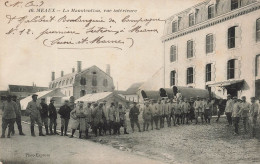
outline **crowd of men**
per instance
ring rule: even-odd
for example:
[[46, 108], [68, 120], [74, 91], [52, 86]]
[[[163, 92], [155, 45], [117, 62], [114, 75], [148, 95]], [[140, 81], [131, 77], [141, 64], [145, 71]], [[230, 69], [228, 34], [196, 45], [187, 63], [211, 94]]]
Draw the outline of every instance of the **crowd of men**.
[[[244, 126], [244, 131], [247, 133], [250, 128], [253, 138], [256, 134], [257, 119], [259, 111], [259, 106], [254, 97], [251, 98], [251, 104], [246, 102], [246, 98], [244, 95], [239, 101], [236, 96], [232, 98], [229, 94], [227, 97], [227, 101], [216, 101], [216, 99], [203, 98], [197, 97], [195, 101], [194, 98], [187, 98], [179, 96], [174, 99], [162, 98], [158, 99], [157, 101], [152, 99], [146, 99], [142, 107], [134, 101], [130, 108], [129, 115], [130, 123], [133, 133], [135, 130], [135, 124], [141, 133], [141, 129], [139, 121], [139, 116], [142, 112], [143, 124], [143, 131], [153, 130], [154, 128], [158, 130], [165, 127], [165, 122], [167, 127], [174, 126], [178, 126], [182, 124], [188, 124], [192, 123], [197, 124], [200, 122], [210, 124], [213, 111], [218, 111], [218, 116], [216, 121], [218, 121], [220, 116], [225, 112], [227, 117], [228, 125], [234, 125], [234, 133], [235, 135], [239, 134], [239, 122], [241, 118]], [[37, 102], [37, 94], [32, 94], [32, 100], [28, 104], [26, 110], [27, 113], [30, 117], [30, 122], [31, 136], [35, 136], [34, 125], [36, 123], [38, 124], [39, 132], [39, 136], [45, 136], [42, 131], [42, 126], [44, 125], [46, 131], [46, 135], [55, 135], [68, 136], [67, 130], [68, 132], [69, 123], [72, 130], [70, 137], [74, 137], [76, 130], [79, 130], [79, 138], [89, 138], [89, 129], [91, 128], [95, 136], [100, 136], [108, 134], [120, 134], [120, 128], [124, 127], [124, 134], [128, 134], [127, 130], [126, 115], [127, 111], [123, 105], [116, 102], [112, 102], [108, 105], [106, 101], [98, 102], [89, 102], [86, 104], [82, 101], [75, 103], [73, 97], [65, 101], [58, 111], [55, 106], [55, 100], [51, 99], [48, 106], [44, 98], [42, 98], [40, 103]], [[5, 138], [5, 132], [7, 127], [9, 127], [7, 137], [10, 138], [10, 135], [15, 133], [14, 130], [14, 123], [17, 123], [19, 134], [23, 136], [21, 121], [21, 107], [15, 96], [9, 96], [3, 106], [2, 133], [2, 138]], [[57, 118], [58, 114], [60, 115], [61, 125], [61, 133], [57, 133]]]

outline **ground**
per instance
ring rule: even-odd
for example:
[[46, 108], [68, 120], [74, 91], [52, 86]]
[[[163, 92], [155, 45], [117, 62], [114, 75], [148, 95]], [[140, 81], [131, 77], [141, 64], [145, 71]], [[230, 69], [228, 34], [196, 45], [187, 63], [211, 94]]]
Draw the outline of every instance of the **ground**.
[[[148, 132], [138, 132], [132, 133], [128, 127], [129, 135], [111, 135], [95, 137], [91, 133], [91, 139], [87, 140], [82, 140], [75, 138], [71, 139], [67, 137], [55, 136], [41, 137], [37, 136], [36, 138], [31, 137], [29, 131], [29, 125], [23, 124], [27, 135], [23, 137], [16, 135], [11, 139], [1, 139], [0, 144], [1, 148], [0, 159], [21, 159], [28, 160], [25, 162], [40, 160], [37, 158], [25, 158], [25, 153], [29, 153], [34, 154], [38, 152], [44, 154], [51, 152], [51, 158], [39, 158], [44, 162], [52, 161], [53, 159], [67, 163], [74, 161], [79, 162], [83, 160], [88, 160], [92, 163], [100, 163], [104, 162], [119, 163], [133, 162], [138, 163], [157, 163], [161, 162], [170, 163], [226, 163], [260, 163], [260, 144], [259, 140], [260, 136], [258, 127], [257, 138], [252, 138], [243, 131], [242, 125], [240, 125], [240, 136], [233, 135], [233, 127], [226, 126], [226, 120], [223, 116], [217, 124], [213, 118], [212, 124], [182, 125], [174, 127], [166, 127], [160, 130], [151, 130]], [[17, 154], [14, 157], [10, 152]], [[61, 143], [67, 143], [65, 146]], [[102, 156], [101, 160], [98, 159]], [[25, 121], [27, 118], [23, 118]]]

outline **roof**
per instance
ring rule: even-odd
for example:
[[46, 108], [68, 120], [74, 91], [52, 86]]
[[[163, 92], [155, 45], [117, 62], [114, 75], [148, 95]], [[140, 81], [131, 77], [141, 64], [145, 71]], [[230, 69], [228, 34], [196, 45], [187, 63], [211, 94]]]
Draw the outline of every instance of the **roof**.
[[[62, 93], [61, 93], [59, 89], [53, 89], [55, 90], [51, 90], [39, 92], [34, 93], [38, 95], [37, 99], [38, 101], [42, 98], [51, 97], [64, 97], [66, 96]], [[30, 96], [28, 96], [20, 101], [22, 109], [23, 110], [25, 110], [27, 106], [28, 102], [32, 101], [32, 97]]]
[[87, 94], [84, 96], [74, 101], [78, 102], [77, 101], [91, 102], [95, 102], [102, 101], [106, 100], [106, 99], [111, 97], [114, 96], [118, 98], [123, 101], [127, 102], [128, 101], [115, 93], [111, 92], [101, 92], [99, 93]]
[[137, 94], [138, 89], [145, 83], [143, 82], [137, 82], [139, 83], [135, 83], [130, 86], [125, 92], [124, 94], [126, 95], [130, 95]]
[[141, 90], [140, 93], [142, 98], [145, 99], [147, 98], [150, 99], [158, 100], [160, 98], [159, 91], [152, 90], [154, 91], [150, 90]]
[[17, 85], [8, 85], [10, 93], [11, 92], [25, 92], [34, 93], [39, 91], [39, 90], [41, 91], [46, 90], [49, 88], [47, 87], [43, 87], [33, 86]]

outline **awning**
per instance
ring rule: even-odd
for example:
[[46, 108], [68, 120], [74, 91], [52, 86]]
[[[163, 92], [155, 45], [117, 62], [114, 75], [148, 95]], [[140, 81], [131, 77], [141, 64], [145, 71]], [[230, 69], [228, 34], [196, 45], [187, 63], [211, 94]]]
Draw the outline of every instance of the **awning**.
[[219, 87], [228, 88], [232, 88], [240, 90], [244, 83], [244, 79], [240, 80], [231, 80], [220, 82], [215, 83], [207, 85], [210, 87]]

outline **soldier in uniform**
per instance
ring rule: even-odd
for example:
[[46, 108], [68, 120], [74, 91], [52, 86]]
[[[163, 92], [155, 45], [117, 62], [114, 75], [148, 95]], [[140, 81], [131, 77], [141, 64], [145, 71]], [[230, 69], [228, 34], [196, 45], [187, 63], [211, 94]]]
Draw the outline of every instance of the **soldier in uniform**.
[[158, 99], [158, 103], [155, 105], [153, 113], [154, 123], [155, 121], [156, 128], [157, 130], [161, 129], [158, 127], [158, 123], [159, 121], [161, 116], [161, 112], [162, 108], [161, 109], [162, 105], [161, 107], [161, 101], [162, 100]]
[[48, 128], [48, 106], [45, 102], [45, 98], [41, 98], [41, 104], [40, 102], [41, 108], [40, 112], [41, 114], [41, 119], [44, 124], [46, 132], [46, 135], [49, 135]]
[[233, 97], [233, 101], [232, 116], [233, 120], [235, 129], [235, 133], [233, 134], [237, 135], [239, 134], [238, 129], [239, 131], [239, 124], [241, 113], [241, 108], [240, 103], [237, 99], [237, 97]]
[[42, 132], [42, 122], [40, 113], [41, 107], [41, 106], [37, 101], [37, 96], [39, 95], [33, 94], [32, 97], [33, 100], [28, 103], [26, 110], [29, 114], [30, 115], [31, 127], [31, 136], [34, 136], [35, 137], [34, 127], [35, 121], [38, 125], [39, 131], [39, 136], [44, 136]]
[[164, 122], [166, 115], [165, 116], [166, 106], [167, 100], [165, 99], [159, 104], [157, 105], [160, 106], [161, 106], [161, 111], [160, 124], [160, 128], [164, 128]]
[[[17, 97], [18, 96], [14, 95], [13, 94], [12, 99], [15, 104], [13, 105], [16, 105], [15, 111], [16, 115], [16, 119], [15, 121], [17, 125], [19, 131], [19, 135], [25, 135], [22, 130], [21, 119], [21, 105], [19, 101], [18, 99], [17, 101]], [[14, 134], [15, 132], [14, 127], [12, 133]]]
[[203, 120], [203, 116], [201, 114], [202, 109], [202, 101], [201, 103], [200, 98], [201, 97], [197, 96], [197, 100], [194, 102], [193, 106], [195, 110], [195, 115], [196, 125], [198, 122], [198, 117], [201, 115], [201, 119]]
[[95, 107], [94, 111], [93, 112], [93, 116], [94, 120], [93, 124], [93, 128], [96, 138], [97, 136], [97, 129], [99, 129], [99, 135], [102, 136], [102, 134], [103, 120], [104, 116], [103, 103], [99, 103], [99, 105]]
[[134, 102], [133, 106], [130, 110], [129, 115], [132, 131], [133, 133], [134, 131], [134, 124], [136, 124], [139, 130], [139, 132], [141, 132], [140, 127], [140, 125], [138, 119], [138, 115], [140, 114], [139, 109], [137, 106], [137, 104], [138, 103]]
[[90, 101], [84, 109], [84, 113], [86, 117], [86, 119], [85, 117], [86, 121], [85, 119], [86, 123], [85, 138], [88, 139], [89, 137], [89, 135], [88, 134], [91, 123], [91, 111], [92, 113], [91, 108], [91, 104]]
[[187, 99], [188, 98], [184, 98], [184, 101], [181, 105], [181, 109], [182, 107], [183, 113], [182, 119], [183, 125], [185, 122], [186, 119], [186, 124], [188, 124], [189, 119], [190, 105]]
[[3, 109], [2, 122], [2, 133], [1, 138], [5, 138], [5, 132], [7, 127], [9, 127], [8, 129], [8, 133], [7, 137], [10, 138], [11, 130], [12, 132], [13, 128], [16, 118], [16, 114], [15, 112], [16, 108], [15, 110], [16, 106], [15, 104], [11, 99], [11, 95], [8, 95], [7, 97], [7, 101], [3, 103], [3, 107], [2, 111]]
[[251, 102], [249, 114], [250, 118], [250, 128], [252, 132], [252, 137], [255, 137], [256, 133], [256, 129], [257, 119], [259, 111], [259, 106], [255, 101], [255, 97], [251, 97]]
[[[122, 104], [119, 104], [118, 111], [119, 111], [120, 125], [120, 126], [124, 127], [124, 134], [129, 134], [127, 131], [126, 117], [125, 114], [126, 116], [126, 111], [125, 107], [122, 106]], [[120, 133], [120, 128], [119, 131]]]
[[[113, 101], [108, 109], [108, 123], [107, 121], [109, 133], [111, 136], [111, 130], [114, 129], [116, 128], [114, 128], [115, 124], [115, 119], [114, 115], [115, 117], [115, 112], [116, 108], [114, 103]], [[115, 134], [115, 131], [112, 132]]]
[[151, 124], [151, 130], [153, 130], [154, 118], [154, 114], [156, 106], [156, 104], [154, 104], [154, 100], [152, 98], [150, 101], [150, 108], [152, 109], [152, 113]]
[[143, 121], [144, 119], [143, 127], [143, 131], [147, 130], [148, 132], [149, 124], [151, 121], [152, 115], [152, 111], [151, 107], [150, 107], [148, 102], [146, 102], [144, 107], [143, 110]]
[[84, 102], [82, 101], [81, 100], [77, 106], [76, 104], [76, 108], [75, 108], [69, 113], [72, 115], [74, 115], [75, 114], [77, 122], [78, 123], [73, 125], [75, 126], [72, 126], [72, 133], [71, 137], [73, 137], [74, 133], [78, 126], [79, 126], [79, 136], [80, 140], [82, 137], [82, 133], [85, 133], [86, 127], [86, 112], [84, 108], [83, 109]]
[[64, 132], [64, 136], [68, 136], [67, 134], [67, 130], [69, 122], [70, 117], [70, 113], [72, 110], [69, 105], [69, 101], [67, 100], [65, 100], [64, 105], [59, 108], [61, 109], [57, 112], [60, 114], [61, 122], [61, 136], [63, 136], [63, 132]]
[[246, 97], [244, 96], [241, 97], [242, 101], [240, 105], [241, 105], [241, 118], [243, 122], [244, 128], [245, 133], [247, 133], [247, 131], [249, 127], [249, 114], [248, 116], [250, 108], [250, 104], [246, 102]]
[[181, 104], [180, 99], [177, 99], [177, 101], [174, 107], [175, 119], [176, 123], [174, 123], [180, 125], [181, 114], [182, 110], [181, 109]]
[[231, 98], [231, 95], [227, 95], [227, 100], [225, 110], [225, 112], [228, 122], [229, 127], [231, 124], [232, 126], [232, 115], [233, 101]]
[[[57, 111], [55, 106], [54, 105], [55, 100], [53, 99], [51, 99], [50, 102], [49, 107], [48, 105], [49, 115], [50, 122], [49, 127], [50, 131], [50, 135], [59, 135], [56, 130], [57, 124]], [[54, 134], [53, 131], [53, 127], [54, 129]]]

